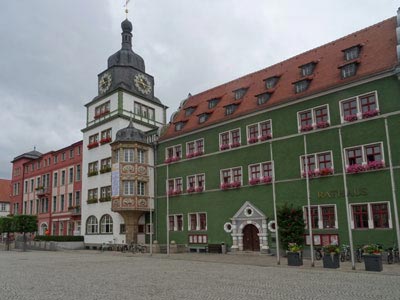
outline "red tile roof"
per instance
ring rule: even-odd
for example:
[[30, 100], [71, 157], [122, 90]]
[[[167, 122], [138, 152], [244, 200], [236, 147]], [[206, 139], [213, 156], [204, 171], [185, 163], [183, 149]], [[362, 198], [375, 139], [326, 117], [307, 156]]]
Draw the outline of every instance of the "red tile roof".
[[[396, 49], [397, 42], [396, 37], [396, 16], [354, 33], [271, 66], [190, 97], [176, 114], [172, 123], [159, 140], [165, 140], [205, 127], [267, 108], [315, 94], [323, 91], [359, 80], [375, 74], [393, 69], [398, 63]], [[349, 63], [344, 60], [344, 50], [358, 45], [361, 47], [358, 67], [356, 75], [342, 80], [339, 67]], [[311, 62], [316, 62], [313, 74], [310, 78], [311, 82], [307, 90], [298, 94], [294, 92], [294, 83], [302, 79], [299, 67]], [[269, 100], [264, 105], [257, 105], [257, 100], [255, 96], [270, 91], [266, 89], [264, 80], [274, 76], [281, 76]], [[233, 91], [245, 87], [249, 87], [243, 99], [235, 101]], [[232, 115], [225, 116], [225, 106], [234, 103], [241, 103]], [[198, 123], [198, 114], [212, 112], [207, 121], [201, 124]], [[212, 109], [208, 109], [208, 99], [221, 98], [220, 102]], [[175, 131], [174, 124], [183, 121], [187, 122], [181, 131]], [[191, 116], [185, 116], [185, 109], [191, 107], [197, 107]]]
[[0, 202], [10, 202], [11, 188], [11, 180], [1, 179], [0, 180]]

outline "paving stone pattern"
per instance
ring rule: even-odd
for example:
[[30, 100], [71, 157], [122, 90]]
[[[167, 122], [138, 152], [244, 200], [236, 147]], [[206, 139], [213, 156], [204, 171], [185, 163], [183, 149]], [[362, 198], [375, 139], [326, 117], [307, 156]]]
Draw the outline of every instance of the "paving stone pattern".
[[197, 299], [291, 299], [321, 299], [328, 300], [387, 299], [400, 300], [400, 265], [391, 265], [388, 272], [376, 273], [361, 271], [350, 271], [351, 266], [343, 267], [339, 270], [325, 270], [318, 266], [312, 268], [307, 266], [307, 261], [304, 267], [287, 267], [283, 258], [281, 267], [276, 265], [276, 259], [264, 256], [218, 255], [194, 254], [165, 256], [167, 255], [123, 254], [114, 252], [84, 251], [71, 251], [55, 252], [33, 251], [24, 253], [16, 251], [0, 251], [0, 300], [39, 299], [45, 300], [68, 299]]

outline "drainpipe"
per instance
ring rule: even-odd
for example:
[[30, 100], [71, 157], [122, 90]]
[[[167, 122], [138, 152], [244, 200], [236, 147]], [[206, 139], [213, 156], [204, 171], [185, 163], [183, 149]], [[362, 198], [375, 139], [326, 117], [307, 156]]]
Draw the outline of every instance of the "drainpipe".
[[351, 218], [349, 206], [348, 195], [347, 179], [346, 174], [346, 167], [345, 163], [344, 154], [343, 144], [342, 137], [341, 128], [339, 128], [339, 136], [341, 155], [342, 164], [343, 180], [344, 184], [345, 200], [346, 210], [347, 220], [348, 230], [350, 249], [351, 258], [352, 266], [352, 270], [355, 270], [355, 263], [354, 252], [353, 241], [351, 223]]
[[385, 129], [387, 141], [388, 156], [389, 162], [389, 167], [391, 180], [393, 207], [395, 219], [395, 223], [397, 242], [397, 246], [399, 250], [400, 248], [400, 237], [399, 220], [397, 204], [396, 189], [394, 178], [393, 165], [391, 153], [391, 149], [389, 133], [387, 121], [387, 120], [386, 116], [384, 119], [385, 123]]
[[305, 164], [306, 179], [307, 197], [308, 224], [310, 240], [311, 263], [312, 268], [313, 267], [315, 266], [314, 257], [314, 242], [312, 233], [311, 214], [310, 194], [309, 177], [309, 168], [308, 161], [307, 148], [307, 144], [306, 135], [303, 136], [304, 144], [304, 150], [305, 156], [304, 160]]
[[269, 142], [270, 148], [270, 152], [273, 170], [272, 177], [272, 182], [273, 200], [273, 204], [275, 223], [276, 245], [277, 255], [277, 264], [280, 265], [280, 255], [279, 236], [279, 229], [277, 219], [276, 199], [275, 180], [275, 166], [273, 156], [272, 142]]

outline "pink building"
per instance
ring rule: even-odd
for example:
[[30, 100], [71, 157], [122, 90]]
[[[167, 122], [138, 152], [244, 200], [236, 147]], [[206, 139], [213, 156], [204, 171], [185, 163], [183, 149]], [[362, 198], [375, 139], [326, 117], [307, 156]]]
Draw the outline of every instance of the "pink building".
[[37, 215], [38, 219], [38, 234], [42, 235], [46, 234], [47, 229], [50, 235], [80, 235], [81, 219], [81, 200], [82, 140], [69, 146], [56, 151], [53, 151], [43, 154], [35, 150], [18, 156], [12, 161], [13, 165], [11, 184], [11, 214], [22, 214]]

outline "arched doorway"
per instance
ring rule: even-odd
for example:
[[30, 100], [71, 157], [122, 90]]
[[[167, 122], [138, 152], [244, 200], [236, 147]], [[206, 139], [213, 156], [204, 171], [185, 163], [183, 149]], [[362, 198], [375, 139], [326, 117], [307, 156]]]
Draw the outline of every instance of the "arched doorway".
[[243, 229], [243, 250], [246, 251], [260, 251], [260, 246], [259, 235], [258, 237], [259, 232], [256, 226], [252, 224], [247, 224]]

